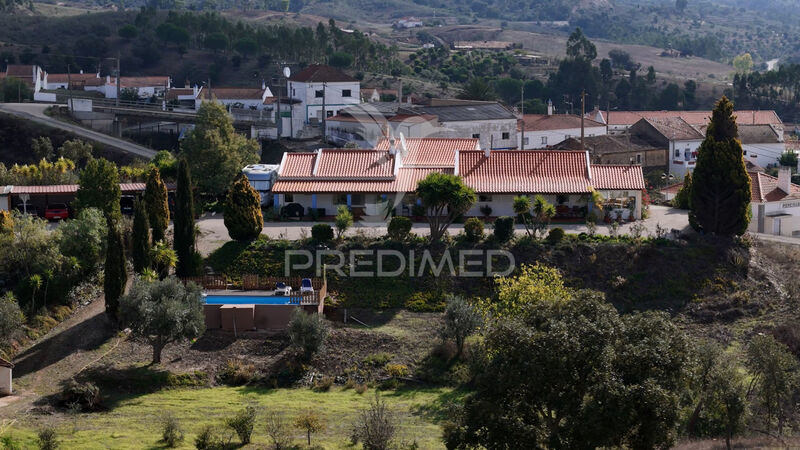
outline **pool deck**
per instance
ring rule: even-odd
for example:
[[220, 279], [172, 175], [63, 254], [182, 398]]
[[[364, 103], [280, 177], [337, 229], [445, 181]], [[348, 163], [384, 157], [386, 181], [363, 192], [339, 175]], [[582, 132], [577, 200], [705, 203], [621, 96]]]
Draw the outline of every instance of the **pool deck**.
[[[274, 290], [237, 290], [225, 289], [227, 290], [222, 290], [204, 291], [204, 294], [211, 296], [242, 296], [265, 297], [269, 297], [276, 296]], [[293, 294], [298, 291], [292, 291]], [[281, 297], [285, 297], [282, 294]]]

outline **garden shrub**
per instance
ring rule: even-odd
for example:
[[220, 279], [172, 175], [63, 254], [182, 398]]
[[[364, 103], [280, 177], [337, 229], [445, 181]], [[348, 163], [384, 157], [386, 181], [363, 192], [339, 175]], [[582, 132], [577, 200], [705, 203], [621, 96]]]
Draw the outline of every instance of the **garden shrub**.
[[254, 427], [256, 415], [256, 409], [252, 406], [248, 406], [232, 417], [226, 420], [226, 425], [236, 433], [243, 445], [247, 445], [251, 442], [251, 438]]
[[288, 326], [288, 332], [292, 347], [300, 353], [301, 357], [305, 360], [310, 360], [313, 355], [324, 348], [324, 344], [329, 332], [329, 327], [326, 321], [318, 314], [309, 314], [298, 308], [293, 311]]
[[504, 243], [509, 241], [513, 237], [514, 231], [514, 221], [513, 217], [504, 216], [496, 219], [494, 223], [494, 231], [493, 233], [496, 241], [500, 243]]
[[466, 220], [464, 227], [466, 238], [469, 242], [479, 242], [484, 236], [484, 225], [482, 220], [478, 218], [474, 217]]
[[101, 398], [99, 386], [91, 382], [78, 382], [74, 380], [70, 380], [61, 394], [60, 405], [71, 408], [78, 408], [83, 411], [94, 411], [100, 406]]
[[565, 233], [563, 229], [559, 227], [557, 227], [550, 230], [547, 237], [547, 241], [553, 244], [557, 243], [563, 240]]
[[238, 386], [250, 383], [256, 379], [256, 370], [254, 364], [247, 364], [241, 361], [234, 359], [230, 359], [223, 365], [216, 378], [222, 383], [231, 386]]
[[329, 224], [320, 223], [321, 224], [316, 224], [312, 227], [311, 232], [312, 239], [316, 242], [321, 243], [328, 242], [332, 240], [334, 236], [333, 228]]
[[385, 352], [381, 352], [368, 355], [363, 359], [363, 363], [370, 366], [377, 367], [386, 365], [392, 358], [393, 356], [392, 354]]
[[411, 311], [418, 312], [434, 312], [443, 311], [446, 305], [444, 293], [436, 291], [418, 291], [411, 294], [405, 304], [405, 308]]
[[403, 378], [409, 376], [410, 372], [409, 368], [404, 364], [386, 364], [385, 369], [390, 376], [394, 378]]
[[53, 428], [47, 427], [38, 431], [37, 436], [37, 442], [39, 450], [55, 450], [59, 448], [60, 444], [57, 438], [56, 432]]
[[390, 221], [387, 228], [387, 233], [390, 239], [401, 241], [405, 240], [408, 236], [412, 227], [412, 222], [408, 217], [400, 216], [395, 216]]
[[334, 377], [323, 377], [314, 382], [313, 390], [317, 392], [328, 392], [333, 385], [334, 381]]
[[162, 418], [162, 441], [166, 447], [171, 448], [175, 447], [184, 440], [184, 434], [177, 419], [172, 414], [168, 413]]
[[198, 434], [194, 441], [196, 450], [223, 450], [228, 448], [229, 441], [228, 443], [212, 425], [205, 425]]

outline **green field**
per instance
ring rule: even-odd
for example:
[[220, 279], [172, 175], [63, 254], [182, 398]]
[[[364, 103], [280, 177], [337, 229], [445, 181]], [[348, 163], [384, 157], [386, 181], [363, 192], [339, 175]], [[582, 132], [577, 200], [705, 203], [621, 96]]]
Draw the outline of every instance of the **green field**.
[[[247, 405], [258, 405], [259, 414], [253, 435], [253, 443], [243, 448], [264, 448], [269, 442], [264, 429], [264, 414], [267, 410], [280, 412], [291, 422], [299, 413], [312, 409], [325, 419], [328, 427], [325, 431], [312, 436], [312, 445], [320, 445], [327, 449], [354, 448], [349, 441], [352, 424], [362, 409], [367, 408], [374, 395], [373, 388], [361, 395], [350, 389], [333, 388], [328, 392], [315, 392], [309, 389], [271, 389], [247, 387], [217, 387], [198, 389], [173, 389], [122, 400], [109, 411], [85, 414], [59, 414], [52, 416], [30, 415], [20, 418], [6, 433], [21, 444], [23, 448], [35, 448], [36, 431], [39, 427], [54, 426], [63, 448], [100, 449], [124, 449], [163, 448], [160, 443], [160, 419], [167, 411], [178, 418], [186, 436], [181, 448], [194, 448], [193, 440], [204, 425], [217, 425], [221, 430], [223, 421]], [[429, 389], [406, 389], [395, 391], [381, 391], [382, 396], [398, 421], [399, 429], [396, 441], [411, 445], [415, 441], [420, 449], [444, 448], [441, 439], [441, 428], [437, 422], [442, 406], [450, 399], [458, 394], [449, 389], [433, 388]], [[305, 444], [303, 431], [292, 428], [296, 445]], [[239, 441], [234, 437], [233, 444]]]

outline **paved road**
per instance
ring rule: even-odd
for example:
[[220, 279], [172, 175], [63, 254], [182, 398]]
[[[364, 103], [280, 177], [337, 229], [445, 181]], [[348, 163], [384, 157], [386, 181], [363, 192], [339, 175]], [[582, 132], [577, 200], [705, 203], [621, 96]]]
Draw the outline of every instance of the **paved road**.
[[47, 104], [31, 103], [0, 103], [0, 112], [4, 112], [47, 126], [70, 132], [89, 140], [105, 145], [116, 150], [145, 158], [149, 160], [155, 156], [156, 151], [143, 146], [69, 123], [55, 119], [44, 114], [44, 110], [51, 105]]
[[[687, 212], [667, 207], [652, 205], [650, 209], [650, 218], [636, 223], [644, 224], [643, 236], [655, 235], [659, 227], [668, 233], [674, 230], [684, 230], [689, 227]], [[218, 248], [230, 239], [221, 214], [212, 215], [207, 214], [198, 221], [201, 236], [198, 242], [199, 251], [206, 255]], [[312, 222], [266, 222], [262, 233], [272, 238], [284, 238], [293, 240], [310, 235], [311, 227], [316, 223]], [[384, 236], [387, 232], [385, 224], [357, 222], [347, 234], [362, 233], [370, 237]], [[568, 233], [576, 234], [587, 231], [587, 227], [583, 224], [556, 224], [551, 227], [561, 227]], [[429, 228], [427, 222], [413, 224], [412, 232], [421, 235], [429, 235]], [[605, 224], [598, 224], [596, 232], [600, 234], [609, 235], [613, 232], [611, 227]], [[629, 223], [619, 226], [618, 234], [629, 234], [633, 225]], [[457, 234], [463, 230], [463, 224], [453, 224], [448, 231], [452, 235]], [[517, 225], [516, 233], [520, 234], [525, 232], [523, 226]]]

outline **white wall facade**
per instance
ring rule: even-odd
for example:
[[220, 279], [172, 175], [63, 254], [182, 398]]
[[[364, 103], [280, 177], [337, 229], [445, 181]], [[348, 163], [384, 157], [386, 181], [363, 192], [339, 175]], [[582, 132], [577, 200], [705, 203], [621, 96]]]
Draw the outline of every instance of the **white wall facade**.
[[747, 231], [753, 232], [790, 237], [800, 237], [800, 200], [795, 199], [777, 202], [763, 203], [751, 203], [752, 218]]
[[[580, 138], [581, 134], [580, 128], [572, 128], [570, 129], [534, 131], [525, 131], [524, 136], [525, 140], [524, 147], [525, 150], [534, 149], [542, 149], [559, 143], [569, 138]], [[584, 137], [600, 136], [606, 135], [606, 126], [600, 127], [584, 127]], [[518, 133], [518, 148], [522, 148], [522, 133]]]
[[0, 395], [12, 395], [12, 369], [4, 366], [0, 366]]
[[702, 140], [688, 140], [684, 141], [669, 141], [669, 161], [670, 173], [674, 175], [677, 179], [681, 180], [685, 177], [686, 173], [693, 171], [696, 164], [697, 157], [694, 154], [697, 150], [702, 142]]
[[[325, 106], [326, 116], [330, 117], [338, 114], [341, 109], [350, 106], [360, 104], [360, 85], [359, 81], [345, 82], [313, 82], [309, 83], [293, 81], [288, 81], [287, 91], [290, 97], [301, 102], [292, 106], [292, 130], [293, 136], [297, 137], [301, 130], [311, 122], [318, 123], [322, 120], [323, 102]], [[324, 97], [317, 97], [317, 91], [324, 92]]]
[[465, 138], [478, 138], [480, 142], [480, 148], [485, 149], [501, 150], [516, 149], [518, 144], [517, 129], [517, 118], [507, 119], [441, 122], [441, 129], [434, 132], [430, 137]]
[[742, 144], [745, 159], [759, 166], [764, 167], [777, 164], [781, 154], [786, 151], [786, 147], [785, 143], [779, 142], [779, 143], [757, 144]]

